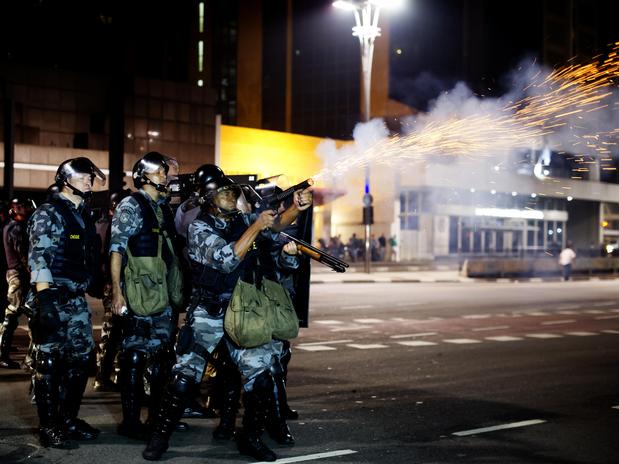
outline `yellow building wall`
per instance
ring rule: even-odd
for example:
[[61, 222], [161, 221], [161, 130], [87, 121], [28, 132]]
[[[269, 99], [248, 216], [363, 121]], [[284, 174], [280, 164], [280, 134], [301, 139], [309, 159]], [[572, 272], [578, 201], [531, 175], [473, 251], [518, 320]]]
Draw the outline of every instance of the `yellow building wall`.
[[256, 174], [261, 178], [282, 174], [286, 175], [291, 183], [297, 183], [310, 177], [320, 171], [323, 165], [321, 158], [316, 153], [316, 148], [323, 139], [317, 137], [242, 127], [221, 125], [220, 152], [219, 165], [227, 175], [248, 174]]

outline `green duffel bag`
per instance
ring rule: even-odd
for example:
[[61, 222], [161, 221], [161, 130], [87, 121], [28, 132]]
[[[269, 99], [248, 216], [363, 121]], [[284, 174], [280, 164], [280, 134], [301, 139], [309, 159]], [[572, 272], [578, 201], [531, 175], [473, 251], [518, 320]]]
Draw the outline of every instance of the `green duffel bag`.
[[262, 291], [270, 302], [269, 309], [270, 313], [268, 318], [272, 331], [272, 337], [281, 340], [290, 340], [298, 337], [299, 327], [299, 321], [290, 296], [287, 290], [280, 283], [264, 278], [262, 279]]
[[145, 316], [160, 313], [169, 305], [168, 288], [166, 277], [166, 267], [165, 263], [161, 257], [161, 238], [159, 241], [159, 256], [151, 257], [134, 257], [127, 247], [127, 255], [128, 257], [124, 272], [125, 294], [128, 306], [136, 315]]
[[225, 331], [236, 344], [242, 347], [247, 348], [255, 347], [269, 342], [272, 338], [271, 331], [271, 327], [268, 320], [270, 301], [255, 285], [239, 279], [234, 289], [227, 309], [225, 314], [224, 323]]

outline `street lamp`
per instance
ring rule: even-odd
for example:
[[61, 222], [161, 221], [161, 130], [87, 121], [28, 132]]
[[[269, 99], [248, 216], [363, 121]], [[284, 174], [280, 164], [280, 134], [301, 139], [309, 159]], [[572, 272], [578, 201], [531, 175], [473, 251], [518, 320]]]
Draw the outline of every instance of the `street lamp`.
[[[352, 29], [352, 35], [359, 38], [361, 54], [363, 98], [363, 120], [367, 123], [370, 119], [371, 80], [374, 43], [375, 39], [381, 35], [381, 29], [378, 25], [379, 16], [381, 8], [391, 8], [401, 6], [405, 0], [337, 0], [331, 4], [336, 8], [354, 13], [355, 25]], [[365, 228], [365, 272], [370, 274], [371, 254], [370, 240], [371, 234], [371, 226], [373, 222], [372, 197], [370, 193], [369, 165], [365, 166], [365, 181], [363, 203], [363, 221]]]

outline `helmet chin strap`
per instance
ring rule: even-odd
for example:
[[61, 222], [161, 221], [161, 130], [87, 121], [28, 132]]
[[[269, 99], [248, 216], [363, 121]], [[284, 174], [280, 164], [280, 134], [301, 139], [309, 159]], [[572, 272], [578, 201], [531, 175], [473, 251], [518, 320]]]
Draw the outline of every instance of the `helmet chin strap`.
[[67, 181], [66, 180], [63, 184], [71, 189], [73, 193], [74, 194], [80, 197], [85, 200], [86, 200], [92, 197], [92, 191], [90, 191], [84, 192], [76, 188]]
[[166, 184], [162, 184], [156, 183], [151, 180], [146, 176], [141, 177], [144, 179], [143, 184], [151, 185], [152, 186], [159, 192], [164, 193], [168, 193], [168, 189]]

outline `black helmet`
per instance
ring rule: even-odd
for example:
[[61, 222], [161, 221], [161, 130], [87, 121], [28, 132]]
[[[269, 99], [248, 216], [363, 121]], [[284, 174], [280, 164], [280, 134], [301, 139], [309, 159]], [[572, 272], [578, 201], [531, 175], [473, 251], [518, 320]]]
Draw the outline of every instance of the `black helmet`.
[[30, 215], [30, 213], [36, 209], [36, 204], [32, 199], [28, 198], [14, 198], [11, 202], [11, 206], [9, 211], [9, 215], [13, 218], [20, 216], [26, 217]]
[[[132, 176], [135, 188], [140, 188], [144, 185], [151, 185], [156, 188], [157, 191], [165, 193], [167, 192], [167, 184], [159, 184], [155, 183], [148, 178], [146, 174], [152, 174], [163, 168], [167, 176], [169, 174], [171, 165], [177, 167], [176, 161], [169, 157], [157, 152], [150, 152], [146, 154], [133, 165]], [[176, 169], [176, 171], [174, 175], [178, 174]]]
[[204, 164], [197, 169], [194, 173], [192, 177], [192, 183], [195, 189], [200, 189], [206, 186], [216, 179], [219, 179], [225, 176], [224, 172], [217, 166], [213, 164]]
[[115, 209], [118, 204], [121, 201], [126, 197], [130, 195], [131, 195], [131, 191], [128, 189], [122, 189], [111, 193], [109, 200], [110, 206], [111, 209]]
[[106, 177], [104, 173], [89, 159], [85, 157], [79, 157], [77, 158], [69, 159], [60, 164], [55, 176], [55, 184], [60, 190], [65, 186], [71, 189], [73, 193], [83, 198], [87, 198], [91, 196], [93, 192], [83, 192], [75, 187], [70, 183], [71, 179], [77, 176], [89, 175], [93, 186], [96, 180], [101, 185], [105, 185]]

